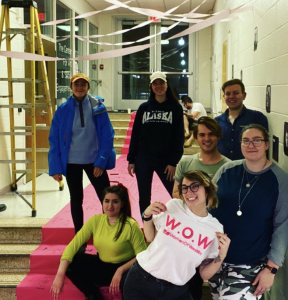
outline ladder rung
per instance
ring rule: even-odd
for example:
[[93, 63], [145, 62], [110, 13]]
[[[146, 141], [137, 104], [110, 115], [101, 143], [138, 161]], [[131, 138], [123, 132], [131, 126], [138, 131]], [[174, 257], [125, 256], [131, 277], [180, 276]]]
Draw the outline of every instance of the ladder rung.
[[[32, 79], [30, 78], [0, 78], [0, 81], [6, 81], [11, 82], [15, 83], [13, 82], [24, 83], [31, 83]], [[35, 79], [35, 82], [38, 83], [43, 83], [43, 80], [37, 79]]]
[[20, 196], [23, 195], [32, 195], [33, 194], [32, 191], [20, 191], [22, 192], [17, 191], [16, 194]]
[[[13, 171], [13, 173], [30, 173], [28, 174], [32, 173], [32, 170], [31, 169], [19, 170], [21, 169]], [[47, 173], [50, 171], [47, 169], [36, 169], [36, 173], [38, 174]]]
[[13, 1], [9, 0], [2, 0], [2, 5], [6, 5], [5, 4], [9, 5], [9, 8], [14, 7], [19, 7], [26, 8], [24, 7], [29, 8], [30, 6], [34, 6], [32, 7], [37, 8], [37, 3], [33, 0], [24, 0], [26, 1], [20, 0], [16, 1], [16, 0]]
[[[12, 151], [17, 152], [32, 152], [32, 148], [16, 148]], [[36, 152], [49, 152], [49, 148], [38, 148], [37, 147]]]
[[[13, 103], [15, 104], [5, 105], [0, 105], [0, 108], [21, 108], [25, 109], [33, 107], [32, 106], [32, 104], [28, 103], [23, 104], [17, 103]], [[47, 107], [47, 104], [45, 103], [35, 103], [35, 107]]]
[[0, 132], [0, 135], [11, 135], [9, 136], [16, 135], [25, 135], [27, 136], [32, 135], [32, 132]]
[[0, 163], [23, 163], [27, 164], [32, 163], [32, 161], [30, 160], [25, 159], [27, 160], [0, 160]]
[[[13, 126], [14, 130], [30, 130], [32, 129], [31, 126], [14, 126], [14, 128]], [[36, 130], [50, 130], [50, 126], [44, 126], [45, 124], [42, 125], [36, 124]]]
[[5, 31], [2, 31], [2, 33], [8, 35], [13, 34], [17, 35], [15, 34], [30, 34], [30, 29], [24, 28], [10, 28]]

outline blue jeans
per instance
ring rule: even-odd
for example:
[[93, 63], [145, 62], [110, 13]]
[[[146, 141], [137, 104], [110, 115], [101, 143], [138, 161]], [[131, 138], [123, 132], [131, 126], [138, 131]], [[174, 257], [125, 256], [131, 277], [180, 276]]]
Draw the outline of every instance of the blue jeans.
[[164, 172], [168, 164], [160, 160], [159, 158], [142, 154], [138, 154], [135, 160], [135, 173], [137, 181], [138, 188], [139, 194], [139, 202], [141, 215], [150, 204], [151, 198], [151, 191], [153, 176], [154, 171], [155, 171], [166, 189], [171, 196], [172, 197], [174, 183], [173, 179], [172, 181], [167, 180], [167, 174]]
[[193, 299], [189, 291], [188, 284], [181, 286], [175, 285], [171, 283], [164, 280], [158, 279], [148, 273], [136, 262], [129, 271], [124, 284], [124, 299], [127, 300], [189, 300], [193, 300]]

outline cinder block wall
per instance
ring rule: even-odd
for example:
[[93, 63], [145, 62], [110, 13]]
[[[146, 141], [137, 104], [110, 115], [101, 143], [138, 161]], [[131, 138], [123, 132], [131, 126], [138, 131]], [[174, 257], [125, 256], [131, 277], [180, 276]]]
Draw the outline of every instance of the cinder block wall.
[[[213, 88], [212, 91], [212, 100], [217, 112], [221, 111], [221, 106], [220, 91], [222, 83], [222, 45], [227, 40], [227, 79], [232, 79], [232, 65], [234, 65], [234, 78], [240, 78], [240, 72], [242, 71], [243, 77], [243, 81], [246, 87], [247, 97], [244, 103], [249, 108], [261, 111], [268, 117], [269, 123], [269, 129], [271, 137], [274, 135], [279, 138], [279, 165], [288, 173], [288, 157], [284, 153], [284, 122], [288, 122], [288, 107], [287, 103], [288, 87], [288, 21], [287, 15], [288, 9], [288, 0], [271, 0], [267, 1], [259, 0], [248, 1], [238, 0], [226, 0], [228, 1], [217, 0], [214, 7], [214, 12], [218, 12], [226, 9], [237, 7], [246, 3], [253, 6], [251, 11], [238, 14], [239, 19], [231, 22], [220, 22], [212, 27], [212, 66], [211, 79]], [[271, 84], [271, 113], [266, 113], [266, 86]], [[257, 50], [254, 52], [254, 43], [255, 27], [258, 27], [258, 41]], [[270, 149], [270, 157], [272, 153], [272, 143]]]
[[[227, 67], [228, 79], [232, 79], [232, 65], [234, 65], [234, 78], [240, 78], [241, 69], [243, 74], [243, 81], [246, 87], [247, 93], [247, 97], [244, 102], [247, 107], [261, 111], [268, 117], [270, 136], [274, 135], [279, 138], [279, 165], [288, 173], [288, 157], [284, 153], [284, 122], [288, 122], [288, 20], [287, 16], [288, 8], [288, 0], [271, 0], [267, 1], [259, 0], [246, 1], [238, 0], [217, 0], [214, 9], [215, 13], [216, 12], [235, 7], [246, 3], [254, 6], [252, 11], [239, 14], [239, 20], [231, 22], [219, 23], [213, 26], [212, 31], [212, 66], [211, 79], [213, 87], [212, 92], [212, 99], [217, 110], [221, 110], [220, 90], [222, 82], [222, 45], [226, 40], [228, 48]], [[266, 300], [288, 300], [288, 288], [287, 284], [288, 276], [288, 251], [284, 264], [275, 278], [275, 282], [272, 289], [265, 297]], [[271, 84], [271, 113], [266, 113], [266, 86]], [[255, 27], [258, 27], [258, 41], [257, 50], [254, 52], [254, 39]], [[270, 157], [272, 153], [272, 144], [270, 147]], [[273, 142], [271, 137], [270, 142]]]

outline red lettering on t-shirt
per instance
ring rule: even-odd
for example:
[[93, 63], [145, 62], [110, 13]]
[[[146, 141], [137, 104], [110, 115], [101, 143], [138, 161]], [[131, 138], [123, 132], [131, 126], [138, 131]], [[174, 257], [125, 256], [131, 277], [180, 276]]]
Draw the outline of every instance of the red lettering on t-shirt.
[[212, 243], [212, 239], [211, 241], [207, 243], [208, 239], [208, 237], [206, 237], [202, 239], [200, 238], [202, 238], [201, 234], [199, 234], [198, 245], [198, 246], [202, 246], [200, 245], [204, 244], [203, 247], [205, 249]]
[[170, 222], [170, 217], [171, 216], [167, 215], [166, 226], [169, 227], [167, 226], [171, 225], [171, 230], [173, 230], [179, 226], [180, 224], [181, 226], [181, 222], [178, 222], [175, 226], [175, 219], [172, 219]]
[[[192, 238], [192, 237], [194, 233], [194, 230], [193, 232], [192, 228], [187, 227], [183, 229], [182, 232], [183, 237], [187, 239]], [[188, 230], [188, 234], [187, 232]]]

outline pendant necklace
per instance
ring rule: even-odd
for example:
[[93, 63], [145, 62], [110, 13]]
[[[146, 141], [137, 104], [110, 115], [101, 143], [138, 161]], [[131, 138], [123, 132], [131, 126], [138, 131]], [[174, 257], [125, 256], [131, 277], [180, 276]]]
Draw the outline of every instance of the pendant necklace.
[[246, 171], [246, 176], [247, 182], [246, 187], [249, 188], [255, 179], [256, 181], [258, 177], [258, 175], [254, 176], [254, 178], [249, 182], [248, 178], [248, 174]]
[[[242, 214], [241, 207], [244, 201], [250, 192], [253, 188], [259, 178], [261, 174], [256, 176], [250, 181], [249, 183], [248, 178], [245, 168], [243, 168], [243, 173], [242, 180], [239, 192], [238, 200], [238, 204], [239, 208], [237, 212], [237, 216], [242, 216]], [[241, 199], [242, 185], [243, 187], [244, 175], [246, 172], [246, 176], [248, 183], [247, 182], [246, 187], [250, 187], [250, 185], [254, 180], [254, 182], [251, 187], [246, 194], [243, 199], [241, 203], [240, 201]], [[265, 162], [265, 163], [261, 170], [262, 171], [263, 171], [268, 161], [267, 158]]]
[[243, 199], [242, 202], [240, 202], [241, 198], [242, 187], [244, 179], [245, 172], [246, 172], [244, 168], [243, 173], [242, 180], [239, 192], [238, 202], [239, 208], [237, 212], [237, 216], [242, 216], [242, 214], [241, 207], [244, 201], [247, 197], [250, 192], [253, 188], [259, 178], [261, 174], [260, 175], [255, 177], [256, 178], [254, 182], [251, 187], [246, 194]]

